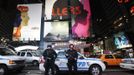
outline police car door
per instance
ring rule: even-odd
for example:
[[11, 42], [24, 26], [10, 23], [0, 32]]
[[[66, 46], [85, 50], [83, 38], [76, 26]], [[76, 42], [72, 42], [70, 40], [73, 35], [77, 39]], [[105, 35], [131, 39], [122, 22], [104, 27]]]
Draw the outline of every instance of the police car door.
[[79, 71], [84, 71], [89, 69], [88, 62], [85, 58], [84, 56], [79, 53], [78, 54], [77, 66]]
[[55, 61], [56, 64], [59, 68], [59, 70], [68, 70], [67, 65], [67, 59], [65, 55], [65, 52], [63, 51], [59, 52], [58, 51], [56, 62]]

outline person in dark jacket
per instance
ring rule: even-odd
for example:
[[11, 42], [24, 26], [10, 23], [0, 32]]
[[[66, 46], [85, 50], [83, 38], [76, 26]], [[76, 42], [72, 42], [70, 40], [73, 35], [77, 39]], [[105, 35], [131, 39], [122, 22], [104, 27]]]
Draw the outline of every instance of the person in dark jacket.
[[55, 59], [57, 58], [57, 54], [54, 50], [51, 45], [48, 45], [46, 50], [45, 50], [43, 54], [45, 62], [44, 64], [45, 70], [45, 75], [48, 75], [49, 70], [51, 69], [52, 73], [52, 75], [54, 75], [55, 63]]
[[69, 48], [66, 52], [66, 56], [68, 60], [68, 61], [67, 65], [70, 73], [68, 74], [72, 74], [73, 71], [73, 69], [75, 74], [77, 71], [77, 62], [78, 54], [76, 50], [75, 51], [74, 46], [75, 45], [71, 44], [70, 43]]

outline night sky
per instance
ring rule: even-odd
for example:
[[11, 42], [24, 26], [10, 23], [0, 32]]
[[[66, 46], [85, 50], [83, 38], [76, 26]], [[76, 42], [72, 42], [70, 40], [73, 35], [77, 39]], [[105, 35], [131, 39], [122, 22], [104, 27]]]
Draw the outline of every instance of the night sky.
[[0, 0], [0, 37], [5, 37], [11, 40], [12, 38], [13, 25], [14, 19], [15, 21], [16, 12], [16, 8], [17, 4], [32, 3], [38, 3], [42, 1], [39, 0]]
[[3, 36], [8, 38], [11, 39], [10, 37], [12, 36], [11, 33], [12, 33], [12, 29], [13, 25], [12, 26], [15, 17], [14, 17], [16, 13], [16, 7], [17, 3], [16, 0], [0, 0], [0, 37]]

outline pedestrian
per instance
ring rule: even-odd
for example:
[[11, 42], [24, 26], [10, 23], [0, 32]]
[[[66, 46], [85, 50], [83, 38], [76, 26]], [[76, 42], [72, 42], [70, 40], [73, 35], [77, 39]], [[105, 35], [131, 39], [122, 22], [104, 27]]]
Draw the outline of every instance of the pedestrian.
[[48, 74], [51, 68], [51, 71], [52, 75], [55, 75], [54, 71], [55, 69], [55, 59], [57, 58], [57, 54], [54, 49], [53, 49], [51, 45], [47, 45], [47, 49], [43, 52], [44, 59], [45, 61], [44, 65], [45, 69], [45, 75], [50, 75]]
[[72, 73], [75, 73], [76, 75], [77, 69], [77, 62], [78, 54], [76, 50], [75, 49], [73, 44], [71, 44], [70, 43], [69, 48], [66, 52], [66, 56], [68, 60], [68, 61], [67, 65], [69, 70], [69, 74], [72, 75]]

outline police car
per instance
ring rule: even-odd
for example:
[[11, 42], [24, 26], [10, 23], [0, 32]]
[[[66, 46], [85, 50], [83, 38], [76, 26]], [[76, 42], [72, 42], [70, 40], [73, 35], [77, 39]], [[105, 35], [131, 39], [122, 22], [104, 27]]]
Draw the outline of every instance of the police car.
[[123, 60], [122, 58], [122, 63], [120, 63], [120, 67], [125, 69], [134, 70], [134, 58], [124, 58]]
[[[104, 63], [99, 59], [95, 58], [86, 58], [85, 56], [78, 52], [78, 58], [77, 63], [78, 71], [89, 71], [87, 72], [91, 75], [101, 75], [102, 71], [105, 71], [106, 67]], [[67, 59], [65, 55], [65, 50], [56, 50], [57, 56], [55, 63], [56, 68], [55, 69], [55, 73], [58, 73], [60, 71], [68, 71], [67, 63]], [[39, 68], [41, 71], [45, 71], [44, 66], [43, 67], [45, 60], [43, 59], [43, 55], [40, 60]]]
[[9, 70], [14, 70], [21, 71], [25, 66], [25, 59], [22, 58], [16, 55], [16, 53], [12, 50], [8, 48], [4, 47], [0, 47], [0, 75], [4, 75], [8, 73]]

